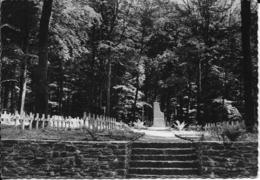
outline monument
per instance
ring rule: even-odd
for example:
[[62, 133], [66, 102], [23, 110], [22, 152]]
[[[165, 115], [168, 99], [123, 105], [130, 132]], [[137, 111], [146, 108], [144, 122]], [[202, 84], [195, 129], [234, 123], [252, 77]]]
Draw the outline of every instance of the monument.
[[160, 106], [159, 102], [154, 102], [153, 107], [153, 126], [148, 129], [155, 130], [163, 130], [170, 129], [166, 127], [166, 123], [165, 121], [164, 114], [162, 111], [161, 113]]

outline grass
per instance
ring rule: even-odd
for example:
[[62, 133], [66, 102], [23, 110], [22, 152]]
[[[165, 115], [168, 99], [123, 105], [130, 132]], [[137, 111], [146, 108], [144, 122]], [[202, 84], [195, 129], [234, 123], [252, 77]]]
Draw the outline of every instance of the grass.
[[[203, 141], [219, 141], [223, 142], [223, 141], [227, 142], [231, 141], [234, 142], [238, 141], [243, 142], [258, 142], [258, 138], [257, 125], [253, 133], [246, 132], [245, 127], [241, 125], [235, 126], [226, 127], [222, 126], [218, 127], [214, 127], [209, 131], [205, 131], [199, 126], [195, 126], [191, 125], [186, 128], [187, 131], [193, 131], [201, 134]], [[223, 138], [223, 132], [224, 134], [224, 141]]]
[[[241, 142], [258, 142], [258, 134], [256, 133], [249, 133], [245, 132], [243, 133], [234, 141], [233, 142], [239, 141], [239, 142], [243, 141]], [[208, 134], [203, 137], [203, 141], [220, 141], [219, 138], [219, 137], [212, 135]], [[230, 141], [229, 139], [225, 138], [225, 141]]]
[[46, 140], [53, 140], [74, 141], [90, 141], [94, 140], [99, 141], [113, 141], [117, 140], [121, 141], [126, 140], [135, 140], [142, 136], [144, 134], [131, 131], [114, 130], [109, 132], [109, 131], [98, 132], [92, 131], [90, 133], [85, 130], [57, 130], [48, 128], [44, 129], [40, 129], [36, 130], [37, 129], [27, 130], [22, 130], [18, 127], [19, 128], [12, 126], [1, 125], [1, 138], [4, 139], [25, 139]]

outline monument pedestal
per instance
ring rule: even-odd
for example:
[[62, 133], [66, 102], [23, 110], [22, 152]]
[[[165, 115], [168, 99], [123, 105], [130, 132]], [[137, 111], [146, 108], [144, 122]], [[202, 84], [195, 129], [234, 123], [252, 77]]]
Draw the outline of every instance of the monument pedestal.
[[168, 127], [155, 127], [151, 126], [151, 127], [146, 128], [151, 131], [164, 131], [169, 130], [170, 132], [170, 128]]
[[150, 130], [168, 130], [171, 128], [167, 127], [166, 128], [166, 123], [165, 121], [164, 114], [165, 113], [161, 112], [159, 102], [154, 102], [153, 111], [154, 118], [153, 119], [153, 126], [148, 128]]

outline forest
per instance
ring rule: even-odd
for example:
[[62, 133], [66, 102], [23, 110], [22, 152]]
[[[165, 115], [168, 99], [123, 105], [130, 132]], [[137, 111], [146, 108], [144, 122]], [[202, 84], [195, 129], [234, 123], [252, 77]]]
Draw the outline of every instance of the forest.
[[215, 122], [227, 120], [234, 118], [227, 113], [235, 111], [234, 119], [240, 115], [245, 120], [248, 131], [252, 131], [253, 127], [257, 121], [257, 84], [258, 80], [257, 63], [257, 2], [248, 0], [61, 0], [1, 0], [0, 26], [1, 30], [0, 59], [0, 111], [35, 113], [69, 116], [82, 116], [84, 112], [108, 115], [129, 124], [142, 119], [148, 126], [152, 119], [152, 107], [154, 100], [159, 102], [169, 124], [177, 120], [203, 125], [207, 122]]

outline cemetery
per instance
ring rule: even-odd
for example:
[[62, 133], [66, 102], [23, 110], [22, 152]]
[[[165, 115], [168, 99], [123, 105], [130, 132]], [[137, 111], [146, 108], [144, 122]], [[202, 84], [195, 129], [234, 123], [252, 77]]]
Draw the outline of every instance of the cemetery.
[[31, 0], [0, 0], [0, 117], [1, 139], [0, 143], [1, 157], [0, 179], [172, 179], [257, 178], [259, 174], [258, 161], [258, 42], [257, 32], [258, 6], [257, 0]]
[[[205, 130], [197, 132], [187, 130], [179, 124], [179, 129], [175, 128], [167, 127], [158, 102], [154, 102], [153, 111], [154, 115], [153, 126], [149, 127], [145, 127], [142, 122], [136, 123], [134, 127], [130, 127], [122, 122], [116, 122], [115, 119], [106, 117], [89, 115], [82, 118], [42, 117], [31, 115], [20, 117], [20, 114], [13, 115], [5, 113], [1, 115], [1, 151], [3, 156], [2, 161], [3, 166], [2, 177], [5, 178], [78, 178], [231, 178], [257, 177], [257, 158], [258, 154], [257, 149], [258, 145], [256, 137], [240, 141], [237, 138], [233, 139], [228, 136], [220, 140], [212, 138], [215, 134], [211, 134], [213, 128], [228, 126], [229, 122], [225, 122], [218, 124], [207, 124]], [[238, 126], [242, 123], [234, 122], [230, 126]]]

